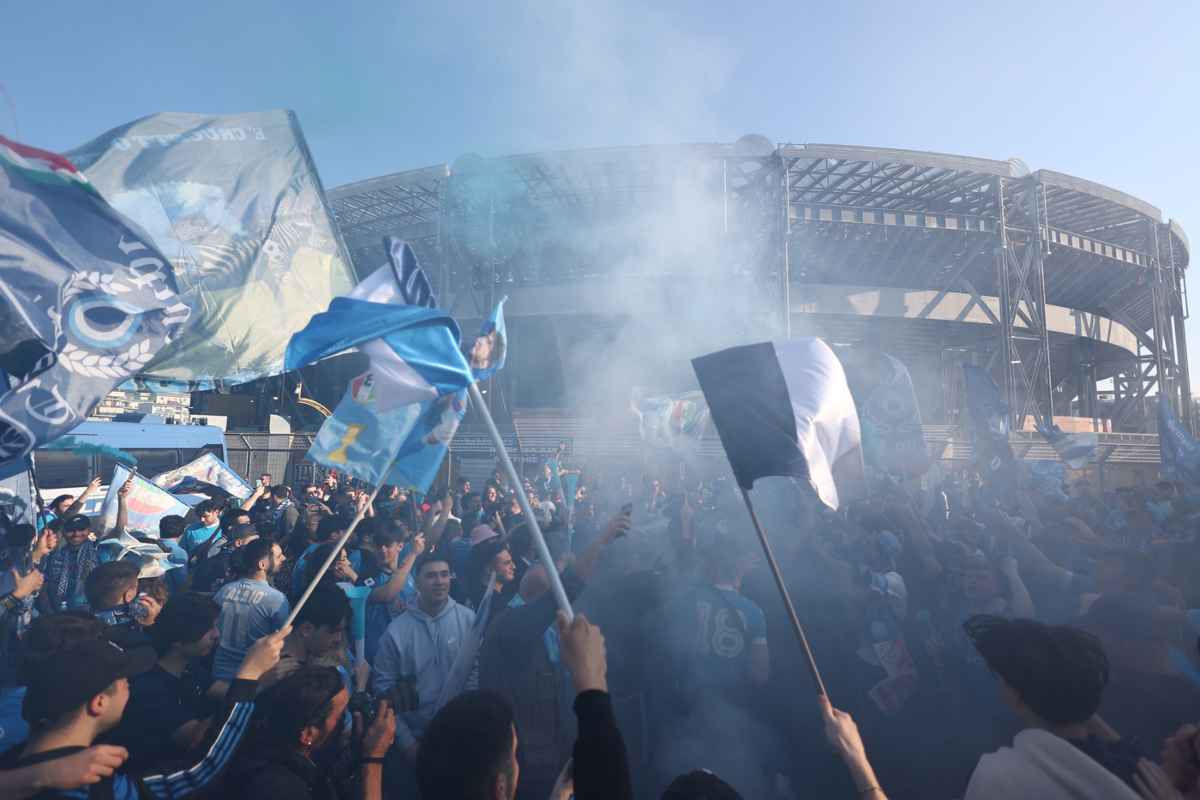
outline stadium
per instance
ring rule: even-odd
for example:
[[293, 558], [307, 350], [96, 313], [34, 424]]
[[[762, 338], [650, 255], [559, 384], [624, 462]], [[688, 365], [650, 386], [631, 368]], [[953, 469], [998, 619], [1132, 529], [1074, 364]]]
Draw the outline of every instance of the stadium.
[[[1100, 431], [1100, 462], [1147, 467], [1159, 460], [1148, 396], [1166, 392], [1186, 425], [1192, 425], [1184, 327], [1189, 246], [1183, 230], [1150, 203], [1089, 180], [1006, 160], [891, 149], [823, 144], [776, 144], [752, 134], [734, 143], [610, 148], [486, 158], [476, 156], [336, 187], [328, 193], [338, 226], [360, 277], [384, 262], [383, 237], [390, 235], [411, 241], [446, 307], [469, 329], [504, 295], [513, 351], [489, 398], [515, 444], [526, 455], [549, 450], [560, 437], [572, 439], [580, 455], [616, 457], [638, 451], [636, 427], [627, 409], [631, 382], [666, 392], [689, 388], [686, 357], [735, 341], [818, 334], [833, 344], [869, 344], [905, 362], [917, 387], [927, 439], [944, 460], [969, 455], [962, 429], [961, 364], [988, 366], [1010, 403], [1017, 456], [1054, 458], [1031, 424], [1050, 415], [1066, 430]], [[574, 387], [593, 371], [607, 341], [625, 358], [632, 342], [640, 365], [599, 392], [591, 382], [582, 398]], [[598, 430], [579, 419], [587, 401], [626, 411]], [[467, 424], [455, 444], [457, 455], [485, 457], [483, 441]], [[683, 331], [684, 344], [663, 345], [663, 331]]]

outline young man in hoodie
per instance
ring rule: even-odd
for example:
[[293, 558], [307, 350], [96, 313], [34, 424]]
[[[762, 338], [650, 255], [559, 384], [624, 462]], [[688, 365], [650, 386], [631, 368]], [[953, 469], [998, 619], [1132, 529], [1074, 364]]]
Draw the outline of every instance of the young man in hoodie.
[[1098, 639], [1090, 634], [1065, 626], [1049, 626], [1030, 619], [1010, 619], [989, 615], [976, 615], [966, 621], [965, 631], [1000, 684], [1002, 697], [1027, 727], [1014, 738], [1013, 746], [981, 757], [967, 788], [964, 800], [989, 800], [993, 798], [1034, 797], [1046, 800], [1082, 800], [1101, 797], [1134, 800], [1133, 781], [1140, 754], [1095, 716], [1109, 677], [1109, 662]]
[[[404, 758], [399, 767], [410, 774], [415, 763], [419, 741], [426, 727], [437, 711], [437, 704], [463, 643], [475, 620], [475, 612], [450, 598], [451, 566], [444, 555], [423, 554], [414, 565], [418, 592], [417, 604], [392, 621], [381, 639], [374, 664], [374, 688], [377, 696], [385, 697], [401, 683], [414, 680], [417, 702], [414, 710], [398, 709], [395, 741]], [[473, 668], [465, 688], [478, 688], [477, 670]]]

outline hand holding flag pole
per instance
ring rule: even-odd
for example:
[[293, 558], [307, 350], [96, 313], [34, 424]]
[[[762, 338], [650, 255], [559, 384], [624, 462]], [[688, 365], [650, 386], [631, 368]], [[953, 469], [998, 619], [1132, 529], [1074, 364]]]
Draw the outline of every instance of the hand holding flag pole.
[[755, 511], [749, 493], [757, 479], [770, 476], [786, 476], [809, 482], [820, 501], [836, 510], [839, 500], [833, 474], [835, 465], [844, 458], [861, 458], [861, 436], [856, 408], [841, 362], [821, 339], [803, 338], [736, 347], [692, 359], [692, 364], [767, 561], [819, 695], [827, 697], [826, 688], [769, 542]]
[[795, 634], [803, 650], [808, 668], [819, 695], [829, 697], [805, 633], [783, 579], [782, 574], [761, 524], [754, 509], [748, 490], [742, 488], [741, 494], [764, 552], [768, 565], [784, 603], [786, 611]]
[[366, 503], [359, 507], [353, 520], [346, 530], [337, 542], [336, 546], [325, 559], [314, 578], [297, 601], [283, 626], [285, 628], [293, 624], [298, 614], [346, 544], [365, 515], [366, 511], [374, 502], [383, 484], [379, 483], [374, 487]]
[[556, 566], [550, 553], [542, 532], [525, 493], [523, 483], [517, 473], [504, 446], [503, 440], [491, 416], [477, 384], [472, 382], [469, 389], [471, 399], [479, 410], [494, 443], [503, 467], [511, 483], [516, 489], [518, 501], [526, 523], [530, 529], [533, 543], [539, 558], [544, 565], [559, 609], [565, 613], [569, 624], [574, 619], [573, 611]]

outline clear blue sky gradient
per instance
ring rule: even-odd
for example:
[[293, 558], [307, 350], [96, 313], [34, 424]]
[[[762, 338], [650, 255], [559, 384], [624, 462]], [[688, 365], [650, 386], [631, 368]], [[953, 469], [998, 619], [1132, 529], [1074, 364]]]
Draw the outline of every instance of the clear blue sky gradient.
[[[1200, 186], [1195, 128], [1200, 118], [1200, 4], [1172, 2], [951, 3], [947, 2], [748, 3], [586, 2], [320, 2], [86, 3], [49, 0], [6, 8], [0, 44], [0, 81], [16, 113], [0, 102], [0, 132], [54, 151], [69, 149], [114, 126], [157, 111], [232, 112], [288, 107], [296, 110], [327, 186], [454, 159], [467, 151], [490, 155], [578, 147], [687, 141], [731, 141], [751, 131], [779, 141], [877, 145], [1024, 160], [1030, 167], [1055, 169], [1106, 184], [1141, 197], [1181, 223], [1200, 249]], [[1188, 326], [1193, 352], [1200, 348], [1200, 311]], [[1199, 264], [1188, 281], [1200, 302]]]

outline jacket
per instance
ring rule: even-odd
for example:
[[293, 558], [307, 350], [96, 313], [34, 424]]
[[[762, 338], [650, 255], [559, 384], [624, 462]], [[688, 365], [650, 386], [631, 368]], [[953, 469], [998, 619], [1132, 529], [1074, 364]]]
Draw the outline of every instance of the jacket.
[[[390, 623], [381, 640], [376, 654], [374, 668], [374, 688], [377, 695], [385, 695], [404, 679], [414, 679], [418, 701], [417, 710], [397, 714], [396, 744], [406, 747], [418, 741], [438, 709], [437, 703], [461, 646], [475, 621], [475, 613], [448, 597], [445, 608], [432, 617], [415, 605]], [[476, 688], [478, 683], [477, 669], [473, 669], [467, 684], [468, 689]]]
[[[544, 638], [555, 622], [557, 604], [552, 592], [548, 591], [531, 603], [505, 609], [494, 621], [481, 649], [479, 663], [481, 688], [498, 693], [512, 704], [520, 737], [519, 746], [523, 775], [542, 773], [549, 777], [551, 786], [566, 759], [570, 757], [570, 743], [575, 739], [575, 719], [571, 712], [571, 693], [564, 669], [559, 666], [558, 652], [551, 652]], [[564, 588], [572, 602], [583, 589], [582, 581], [569, 570], [563, 576]]]
[[1044, 800], [1088, 800], [1092, 798], [1111, 798], [1115, 800], [1136, 800], [1137, 796], [1124, 782], [1069, 741], [1044, 730], [1026, 729], [1014, 737], [1013, 746], [982, 756], [971, 777], [964, 800], [985, 800], [1023, 797]]

